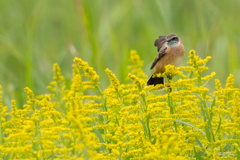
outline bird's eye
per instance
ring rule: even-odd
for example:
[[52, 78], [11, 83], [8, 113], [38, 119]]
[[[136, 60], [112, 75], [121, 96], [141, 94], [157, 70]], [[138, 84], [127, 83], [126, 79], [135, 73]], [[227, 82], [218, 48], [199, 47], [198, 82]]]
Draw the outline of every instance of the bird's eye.
[[178, 40], [178, 37], [172, 37], [174, 38], [171, 40], [176, 40], [174, 41]]

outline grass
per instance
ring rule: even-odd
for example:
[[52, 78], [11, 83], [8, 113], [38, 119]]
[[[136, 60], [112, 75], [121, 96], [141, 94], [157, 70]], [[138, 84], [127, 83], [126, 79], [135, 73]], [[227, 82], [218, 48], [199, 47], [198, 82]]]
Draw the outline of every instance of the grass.
[[[72, 63], [72, 59], [77, 56], [90, 63], [101, 77], [101, 82], [100, 86], [105, 87], [108, 85], [108, 78], [104, 72], [105, 68], [111, 69], [117, 76], [122, 84], [126, 82], [129, 49], [136, 49], [144, 61], [143, 69], [149, 77], [153, 73], [149, 69], [151, 63], [157, 54], [156, 49], [153, 45], [154, 41], [161, 35], [165, 35], [171, 33], [177, 33], [183, 42], [186, 50], [195, 49], [200, 57], [212, 56], [213, 60], [208, 64], [211, 69], [208, 73], [214, 71], [219, 74], [215, 77], [224, 82], [231, 72], [238, 80], [240, 76], [238, 60], [240, 57], [238, 53], [240, 49], [239, 28], [240, 22], [238, 21], [240, 1], [236, 0], [222, 1], [212, 0], [214, 1], [193, 1], [187, 0], [175, 1], [154, 0], [150, 1], [136, 0], [111, 1], [113, 0], [97, 1], [80, 0], [70, 1], [58, 0], [58, 2], [51, 0], [34, 1], [26, 0], [22, 1], [12, 0], [7, 1], [0, 1], [0, 83], [3, 87], [3, 100], [6, 105], [11, 106], [11, 99], [17, 99], [17, 107], [21, 108], [26, 99], [23, 89], [27, 86], [31, 88], [36, 94], [41, 94], [46, 93], [46, 85], [51, 81], [52, 69], [52, 64], [57, 62], [62, 69], [62, 73], [66, 76], [68, 82], [70, 82], [71, 74], [69, 71]], [[214, 88], [214, 81], [207, 84], [210, 89]], [[240, 87], [240, 82], [236, 81], [235, 87]], [[182, 65], [186, 64], [187, 56], [182, 63]]]

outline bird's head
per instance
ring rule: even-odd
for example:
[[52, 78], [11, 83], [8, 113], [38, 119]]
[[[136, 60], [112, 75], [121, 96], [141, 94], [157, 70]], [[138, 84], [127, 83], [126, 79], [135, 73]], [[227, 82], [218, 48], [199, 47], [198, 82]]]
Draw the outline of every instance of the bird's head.
[[176, 34], [169, 34], [169, 36], [168, 34], [166, 38], [167, 44], [167, 46], [171, 48], [173, 48], [179, 46], [181, 42], [180, 41], [180, 40]]

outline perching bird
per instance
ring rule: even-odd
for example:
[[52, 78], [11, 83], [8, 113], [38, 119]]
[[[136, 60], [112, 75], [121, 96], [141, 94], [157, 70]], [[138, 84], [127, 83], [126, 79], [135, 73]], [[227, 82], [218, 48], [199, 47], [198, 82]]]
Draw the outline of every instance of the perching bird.
[[[154, 73], [163, 73], [165, 70], [165, 65], [171, 64], [172, 65], [178, 66], [181, 62], [184, 55], [185, 50], [183, 45], [180, 39], [176, 34], [170, 34], [166, 36], [159, 36], [159, 39], [156, 40], [154, 44], [157, 47], [158, 53], [157, 57], [154, 60], [150, 68], [151, 69], [155, 68], [154, 69]], [[153, 74], [149, 80], [148, 79], [147, 85], [151, 85], [164, 84], [164, 78], [162, 77], [154, 77], [153, 79]]]

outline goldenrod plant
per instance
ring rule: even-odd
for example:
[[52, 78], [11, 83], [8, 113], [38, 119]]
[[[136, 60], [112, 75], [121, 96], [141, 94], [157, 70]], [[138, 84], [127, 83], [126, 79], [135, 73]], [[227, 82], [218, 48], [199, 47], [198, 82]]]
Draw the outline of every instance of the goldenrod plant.
[[10, 159], [34, 159], [38, 160], [47, 159], [94, 159], [120, 160], [149, 159], [177, 160], [194, 159], [240, 159], [240, 89], [233, 87], [234, 78], [232, 74], [227, 78], [227, 82], [224, 88], [216, 78], [216, 91], [209, 93], [209, 89], [204, 85], [215, 76], [215, 72], [203, 77], [203, 72], [207, 70], [206, 64], [211, 58], [202, 59], [196, 55], [194, 49], [189, 52], [189, 66], [175, 67], [170, 65], [166, 66], [166, 72], [157, 76], [172, 77], [178, 75], [178, 80], [168, 80], [165, 85], [146, 86], [147, 77], [141, 68], [143, 64], [136, 51], [130, 51], [129, 79], [129, 84], [121, 84], [113, 72], [109, 69], [104, 70], [110, 79], [110, 85], [103, 91], [99, 86], [99, 77], [92, 67], [79, 58], [74, 58], [72, 85], [67, 89], [64, 78], [58, 65], [54, 63], [54, 78], [47, 88], [51, 91], [47, 94], [35, 96], [33, 91], [29, 87], [24, 88], [28, 99], [22, 110], [16, 108], [17, 101], [12, 100], [11, 112], [8, 107], [3, 105], [0, 97], [0, 158], [5, 160]]

